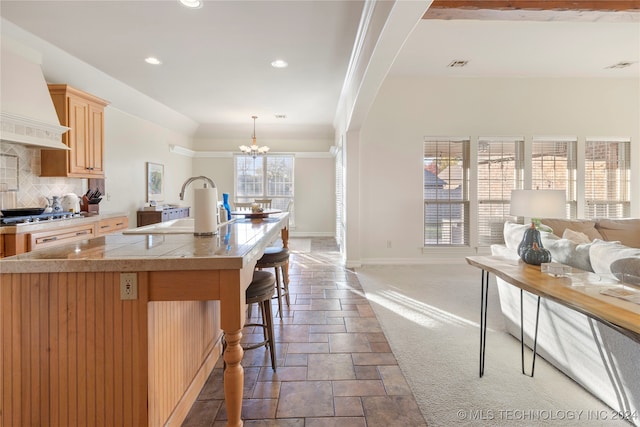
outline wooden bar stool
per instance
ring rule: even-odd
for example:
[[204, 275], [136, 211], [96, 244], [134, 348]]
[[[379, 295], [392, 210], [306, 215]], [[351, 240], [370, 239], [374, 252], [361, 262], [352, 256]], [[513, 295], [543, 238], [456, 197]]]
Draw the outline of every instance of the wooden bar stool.
[[[273, 274], [269, 272], [256, 270], [253, 274], [253, 279], [246, 291], [246, 303], [250, 308], [252, 303], [256, 303], [260, 306], [262, 315], [262, 323], [246, 323], [245, 327], [253, 326], [263, 328], [264, 341], [248, 344], [242, 346], [243, 350], [250, 350], [264, 346], [269, 348], [272, 368], [276, 372], [276, 357], [275, 342], [271, 302], [274, 293], [275, 283], [275, 278]], [[223, 353], [226, 348], [226, 342], [223, 336]]]
[[289, 254], [289, 249], [282, 247], [270, 247], [266, 248], [262, 257], [257, 262], [256, 267], [259, 271], [265, 268], [275, 268], [275, 286], [277, 294], [278, 304], [278, 312], [281, 319], [282, 317], [282, 297], [286, 298], [287, 307], [290, 307], [288, 268]]

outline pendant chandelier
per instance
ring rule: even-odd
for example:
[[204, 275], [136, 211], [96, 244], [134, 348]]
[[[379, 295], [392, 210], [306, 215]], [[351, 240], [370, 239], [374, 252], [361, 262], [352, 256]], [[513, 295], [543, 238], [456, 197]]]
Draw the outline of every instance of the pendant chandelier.
[[252, 146], [241, 145], [239, 148], [242, 153], [252, 156], [254, 159], [259, 155], [266, 154], [269, 150], [269, 146], [263, 146], [259, 147], [257, 144], [255, 126], [255, 122], [258, 116], [252, 116], [254, 123], [253, 133], [252, 138]]

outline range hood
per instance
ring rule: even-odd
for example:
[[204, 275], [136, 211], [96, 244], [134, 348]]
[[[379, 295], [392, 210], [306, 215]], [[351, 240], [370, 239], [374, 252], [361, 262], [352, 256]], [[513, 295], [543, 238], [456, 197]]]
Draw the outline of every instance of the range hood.
[[48, 149], [69, 149], [62, 141], [62, 136], [69, 128], [60, 125], [46, 82], [39, 64], [16, 52], [14, 47], [2, 40], [1, 54], [0, 91], [0, 140], [10, 142], [30, 145]]

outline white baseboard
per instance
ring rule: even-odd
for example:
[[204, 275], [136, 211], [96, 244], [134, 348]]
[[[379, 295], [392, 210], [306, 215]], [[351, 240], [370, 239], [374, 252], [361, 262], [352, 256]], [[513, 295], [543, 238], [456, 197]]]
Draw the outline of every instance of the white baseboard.
[[335, 237], [335, 234], [332, 232], [320, 232], [298, 231], [290, 231], [290, 237], [297, 237], [301, 238], [306, 237]]

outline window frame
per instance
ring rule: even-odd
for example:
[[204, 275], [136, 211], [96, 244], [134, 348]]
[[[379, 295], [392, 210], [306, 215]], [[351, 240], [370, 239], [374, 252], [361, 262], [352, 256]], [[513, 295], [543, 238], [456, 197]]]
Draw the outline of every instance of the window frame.
[[[471, 137], [442, 137], [424, 136], [423, 141], [423, 242], [424, 248], [443, 247], [470, 247], [470, 208], [471, 204], [469, 187]], [[460, 178], [454, 178], [450, 167], [453, 163], [440, 170], [436, 159], [436, 185], [428, 185], [427, 178], [427, 161], [433, 162], [433, 156], [427, 156], [428, 149], [427, 144], [445, 144], [449, 146], [445, 162], [449, 163], [456, 155], [452, 156], [451, 144], [461, 144], [459, 152], [461, 156], [458, 160], [460, 169]], [[443, 179], [438, 176], [449, 169], [449, 179], [446, 184], [450, 186], [452, 181], [460, 185], [460, 199], [452, 199], [451, 194], [455, 189], [445, 189]], [[429, 199], [426, 195], [428, 191], [437, 197]], [[435, 221], [431, 220], [435, 206]], [[444, 189], [447, 190], [448, 197], [439, 197], [439, 195], [446, 196]], [[454, 218], [458, 211], [461, 218]], [[460, 239], [459, 244], [454, 241]], [[463, 227], [460, 233], [459, 226]], [[427, 213], [431, 210], [432, 214]]]
[[[234, 188], [235, 202], [252, 202], [256, 199], [272, 199], [272, 208], [279, 209], [285, 211], [288, 209], [290, 201], [294, 200], [295, 192], [295, 155], [287, 153], [271, 153], [253, 157], [242, 154], [234, 154]], [[290, 190], [288, 195], [281, 195], [270, 193], [269, 166], [268, 168], [269, 160], [269, 159], [284, 158], [290, 160], [291, 164], [291, 176], [288, 182]], [[260, 179], [260, 183], [262, 190], [258, 193], [251, 195], [240, 195], [239, 182], [239, 159], [253, 161], [255, 171], [261, 170]], [[261, 162], [262, 166], [255, 166], [257, 162]]]

